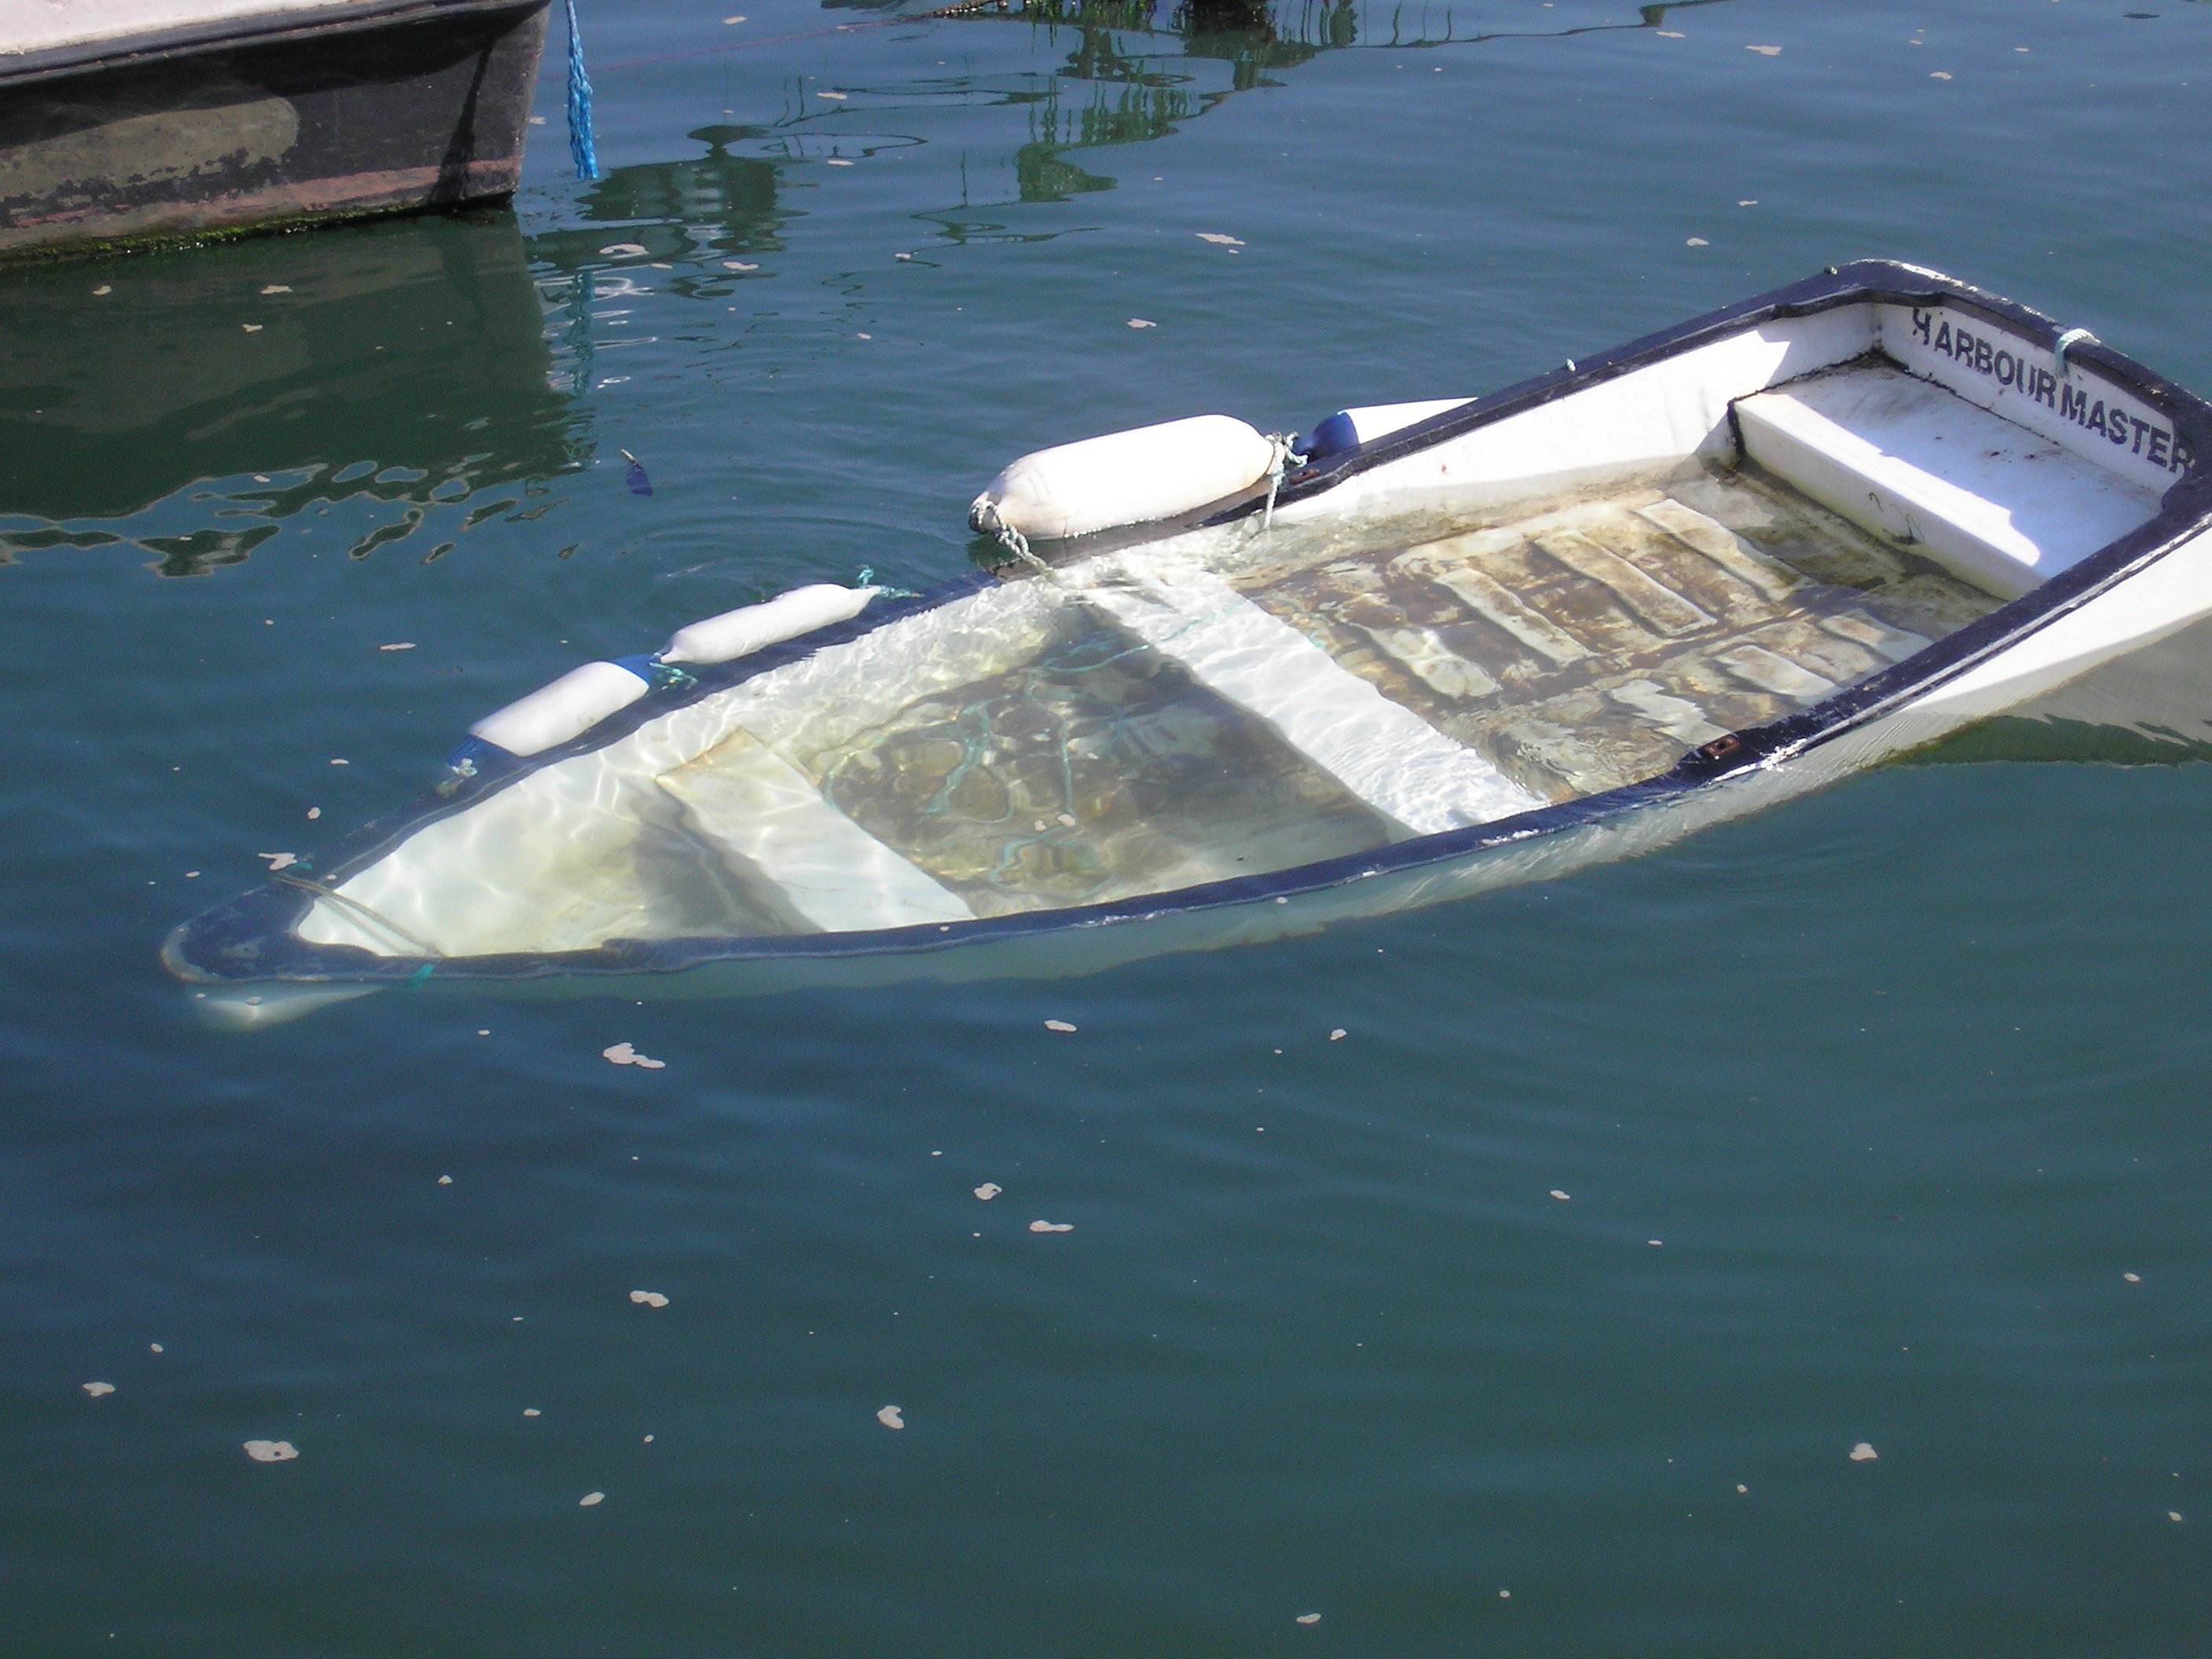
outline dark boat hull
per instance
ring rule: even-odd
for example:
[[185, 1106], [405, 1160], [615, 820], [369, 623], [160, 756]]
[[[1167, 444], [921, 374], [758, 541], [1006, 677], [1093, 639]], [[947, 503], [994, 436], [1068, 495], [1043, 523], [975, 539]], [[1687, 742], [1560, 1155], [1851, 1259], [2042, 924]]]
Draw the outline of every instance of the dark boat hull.
[[383, 0], [313, 15], [312, 21], [264, 18], [162, 37], [105, 41], [0, 61], [0, 261], [502, 198], [516, 189], [536, 71], [546, 28], [547, 0]]

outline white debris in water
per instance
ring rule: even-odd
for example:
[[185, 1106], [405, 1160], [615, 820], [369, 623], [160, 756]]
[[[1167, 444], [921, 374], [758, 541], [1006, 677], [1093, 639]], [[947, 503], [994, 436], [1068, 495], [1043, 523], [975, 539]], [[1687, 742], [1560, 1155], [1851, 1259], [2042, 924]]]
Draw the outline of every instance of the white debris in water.
[[833, 156], [826, 159], [826, 165], [842, 167], [850, 167], [854, 164], [851, 160], [844, 158]]
[[742, 24], [747, 21], [746, 17], [743, 15], [735, 15], [723, 18], [722, 21], [725, 26]]
[[1039, 1218], [1029, 1224], [1029, 1230], [1033, 1233], [1063, 1233], [1073, 1231], [1073, 1224], [1059, 1224]]
[[1771, 58], [1779, 55], [1783, 49], [1780, 46], [1770, 45], [1747, 45], [1745, 50], [1757, 54]]
[[620, 1066], [634, 1066], [650, 1070], [665, 1068], [665, 1062], [638, 1054], [632, 1043], [623, 1042], [611, 1046], [602, 1051], [604, 1058], [611, 1063]]
[[629, 1300], [634, 1304], [657, 1309], [664, 1308], [670, 1304], [670, 1297], [664, 1293], [644, 1290], [633, 1290], [629, 1294]]
[[2138, 1284], [2142, 1282], [2141, 1275], [2129, 1271], [2122, 1275], [2124, 1281], [2132, 1284]]
[[1340, 1041], [1349, 1034], [1345, 1028], [1334, 1028], [1329, 1034], [1329, 1041], [1333, 1042]]
[[333, 757], [329, 763], [334, 767], [349, 766], [349, 760], [343, 757]]
[[1003, 1190], [1002, 1187], [994, 1182], [987, 1182], [974, 1188], [974, 1196], [980, 1200], [988, 1201], [1000, 1194]]
[[1571, 1194], [1563, 1189], [1550, 1189], [1549, 1195], [1554, 1200], [1563, 1201], [1570, 1201]]
[[2185, 1518], [2184, 1515], [2179, 1511], [2169, 1510], [2167, 1514], [2170, 1521], [2176, 1523], [2180, 1523], [2184, 1522]]
[[540, 1408], [530, 1407], [523, 1410], [522, 1414], [526, 1418], [534, 1418], [542, 1415]]
[[579, 1499], [579, 1507], [592, 1507], [601, 1504], [605, 1499], [605, 1494], [601, 1491], [595, 1490], [586, 1494]]
[[243, 332], [263, 331], [263, 325], [248, 323], [242, 325]]
[[631, 256], [642, 256], [648, 252], [642, 245], [624, 242], [608, 245], [599, 249], [600, 255], [611, 257]]
[[1079, 821], [1073, 815], [1066, 812], [1062, 812], [1057, 815], [1057, 822], [1065, 827], [1076, 828]]
[[1747, 1485], [1739, 1483], [1735, 1489], [1739, 1495], [1747, 1494], [1748, 1491]]
[[437, 1184], [443, 1186], [449, 1186], [453, 1184], [453, 1179], [450, 1174], [441, 1174], [437, 1180]]
[[1861, 1442], [1856, 1443], [1849, 1454], [1850, 1460], [1855, 1462], [1875, 1461], [1879, 1455], [1870, 1443]]
[[103, 284], [94, 288], [92, 291], [95, 297], [108, 295], [113, 290], [111, 284]]
[[380, 652], [392, 653], [409, 651], [416, 648], [415, 642], [408, 641], [382, 643], [377, 647]]
[[164, 1345], [158, 1342], [149, 1343], [149, 1351], [155, 1353], [159, 1354], [165, 1352]]
[[835, 101], [845, 101], [849, 94], [842, 92], [819, 91], [816, 95], [820, 98]]
[[243, 1443], [243, 1449], [250, 1459], [260, 1462], [276, 1462], [295, 1459], [299, 1455], [296, 1447], [288, 1440], [249, 1439]]
[[1127, 319], [1127, 326], [1132, 329], [1149, 329], [1156, 327], [1157, 324], [1148, 319], [1133, 317]]
[[104, 1381], [89, 1381], [82, 1385], [84, 1392], [90, 1397], [99, 1398], [115, 1392], [115, 1385]]
[[262, 852], [255, 855], [269, 860], [269, 871], [272, 872], [284, 869], [298, 862], [297, 855], [290, 852]]
[[894, 1430], [902, 1430], [906, 1426], [902, 1416], [902, 1408], [896, 1404], [883, 1407], [876, 1414], [877, 1420], [885, 1427]]
[[1310, 1626], [1320, 1623], [1322, 1616], [1318, 1612], [1301, 1613], [1296, 1617], [1295, 1622], [1303, 1626]]
[[320, 817], [323, 810], [319, 806], [314, 806], [308, 808], [306, 816], [309, 821], [318, 820]]
[[1043, 1022], [1046, 1030], [1061, 1033], [1075, 1033], [1079, 1028], [1073, 1024], [1057, 1019], [1048, 1019]]
[[1647, 1244], [1651, 1247], [1663, 1247], [1663, 1241], [1657, 1238], [1647, 1239]]
[[1709, 246], [1710, 243], [1706, 239], [1693, 236], [1686, 240], [1686, 246], [1695, 247]]
[[1246, 244], [1233, 236], [1219, 233], [1196, 233], [1198, 239], [1215, 245], [1240, 247]]
[[726, 269], [737, 271], [750, 271], [759, 269], [758, 264], [736, 260], [726, 260], [722, 262]]
[[260, 291], [263, 297], [294, 292], [289, 285], [276, 283], [271, 283], [264, 286]]
[[1948, 82], [1954, 78], [1950, 72], [1942, 71], [1931, 72], [1930, 78]]

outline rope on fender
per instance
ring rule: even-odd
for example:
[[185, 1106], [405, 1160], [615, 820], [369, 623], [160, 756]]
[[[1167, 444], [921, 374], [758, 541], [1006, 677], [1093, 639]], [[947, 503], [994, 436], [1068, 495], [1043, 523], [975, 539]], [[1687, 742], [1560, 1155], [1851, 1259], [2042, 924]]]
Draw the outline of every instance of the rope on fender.
[[1018, 529], [1006, 524], [1000, 518], [995, 503], [985, 499], [980, 499], [970, 513], [973, 528], [990, 536], [1015, 558], [1048, 577], [1054, 574], [1048, 565], [1032, 552], [1025, 537]]
[[1271, 459], [1267, 473], [1268, 489], [1260, 527], [1261, 534], [1271, 529], [1277, 497], [1287, 469], [1291, 465], [1304, 466], [1308, 458], [1293, 448], [1294, 434], [1276, 433], [1267, 434], [1271, 449]]
[[568, 44], [567, 112], [571, 154], [578, 180], [596, 180], [601, 176], [596, 156], [592, 116], [592, 88], [585, 67], [575, 0], [565, 0]]

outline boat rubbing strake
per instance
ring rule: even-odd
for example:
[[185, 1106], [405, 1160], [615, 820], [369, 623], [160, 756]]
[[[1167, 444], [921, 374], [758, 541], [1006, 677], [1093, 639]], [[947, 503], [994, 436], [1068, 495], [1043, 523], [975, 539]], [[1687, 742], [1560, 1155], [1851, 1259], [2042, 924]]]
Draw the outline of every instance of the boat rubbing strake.
[[2212, 409], [2082, 334], [1928, 270], [1869, 261], [1840, 269], [1484, 398], [1342, 411], [1293, 441], [1216, 416], [1042, 452], [1006, 469], [972, 512], [1014, 555], [1004, 567], [914, 598], [825, 586], [684, 629], [657, 655], [587, 665], [478, 724], [438, 790], [172, 935], [165, 959], [212, 1010], [243, 1024], [387, 985], [455, 982], [573, 994], [622, 974], [623, 994], [1082, 970], [1140, 955], [1253, 940], [1552, 875], [1644, 849], [1825, 782], [2035, 696], [2212, 611]]

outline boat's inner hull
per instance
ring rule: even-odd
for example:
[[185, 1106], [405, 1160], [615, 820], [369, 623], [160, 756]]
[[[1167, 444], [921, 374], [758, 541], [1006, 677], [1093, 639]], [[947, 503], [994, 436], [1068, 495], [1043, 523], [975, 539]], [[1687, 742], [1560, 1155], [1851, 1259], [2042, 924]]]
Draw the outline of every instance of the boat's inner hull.
[[311, 908], [301, 937], [395, 956], [575, 951], [623, 940], [872, 930], [1100, 903], [1299, 866], [1589, 794], [1666, 771], [1687, 748], [1808, 706], [1909, 656], [1995, 607], [1996, 599], [1750, 470], [1695, 462], [1670, 478], [1601, 491], [1505, 524], [1234, 527], [1022, 578], [762, 675], [594, 751], [557, 762], [417, 834]]

